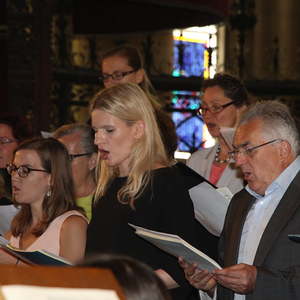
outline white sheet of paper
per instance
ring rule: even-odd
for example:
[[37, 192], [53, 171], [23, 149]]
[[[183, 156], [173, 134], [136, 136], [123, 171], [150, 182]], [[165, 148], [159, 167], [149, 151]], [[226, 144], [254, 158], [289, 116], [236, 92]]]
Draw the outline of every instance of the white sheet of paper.
[[189, 193], [194, 205], [195, 216], [198, 221], [211, 233], [217, 236], [220, 236], [222, 230], [227, 209], [231, 199], [233, 195], [227, 187], [216, 189], [210, 185], [206, 182], [203, 182], [198, 185], [190, 189]]
[[3, 295], [5, 300], [83, 300], [120, 300], [115, 291], [111, 290], [97, 289], [73, 288], [67, 288], [45, 287], [32, 286], [24, 285], [6, 285], [1, 287], [1, 291]]

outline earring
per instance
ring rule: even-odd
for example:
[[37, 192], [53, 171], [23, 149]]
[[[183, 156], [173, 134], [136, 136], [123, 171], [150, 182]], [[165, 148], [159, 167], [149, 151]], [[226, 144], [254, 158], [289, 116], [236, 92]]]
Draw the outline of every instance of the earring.
[[51, 197], [52, 191], [50, 185], [49, 188], [46, 194], [46, 195], [48, 198]]

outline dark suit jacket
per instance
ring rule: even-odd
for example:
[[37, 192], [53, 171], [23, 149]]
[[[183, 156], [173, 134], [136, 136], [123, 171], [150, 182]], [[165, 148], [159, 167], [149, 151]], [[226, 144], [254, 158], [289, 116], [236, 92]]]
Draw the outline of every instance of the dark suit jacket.
[[[300, 299], [300, 243], [296, 243], [288, 239], [288, 234], [295, 233], [300, 233], [300, 171], [289, 186], [287, 190], [273, 214], [262, 236], [255, 256], [254, 263], [258, 270], [256, 285], [254, 291], [246, 296], [246, 300], [293, 300]], [[236, 194], [232, 200], [228, 209], [222, 234], [220, 240], [219, 246], [220, 262], [225, 267], [233, 265], [237, 263], [237, 259], [242, 229], [248, 212], [255, 200], [245, 189]], [[218, 299], [226, 300], [233, 299], [233, 292], [220, 286], [218, 288]]]

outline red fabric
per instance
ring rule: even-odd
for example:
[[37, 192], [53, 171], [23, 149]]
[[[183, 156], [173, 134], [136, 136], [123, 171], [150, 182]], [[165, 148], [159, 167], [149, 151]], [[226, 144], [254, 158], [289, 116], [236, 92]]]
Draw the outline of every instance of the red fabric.
[[218, 165], [214, 163], [213, 162], [210, 175], [209, 180], [212, 184], [216, 185], [220, 178], [227, 165], [225, 164]]

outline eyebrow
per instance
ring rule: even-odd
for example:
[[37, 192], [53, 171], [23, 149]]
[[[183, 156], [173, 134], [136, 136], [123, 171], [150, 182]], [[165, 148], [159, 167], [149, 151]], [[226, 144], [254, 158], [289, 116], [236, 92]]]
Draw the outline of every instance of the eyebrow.
[[247, 146], [251, 143], [248, 141], [241, 144], [237, 145], [232, 144], [233, 148], [236, 149], [242, 148]]
[[92, 126], [93, 130], [102, 129], [108, 129], [116, 127], [113, 125], [104, 125], [102, 126], [97, 127], [93, 126], [93, 128]]

